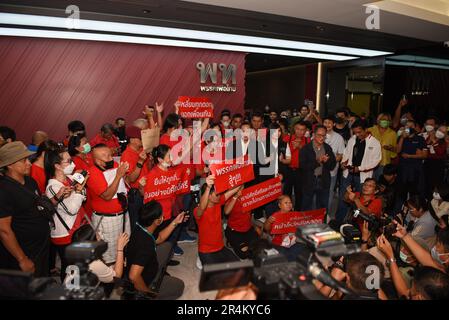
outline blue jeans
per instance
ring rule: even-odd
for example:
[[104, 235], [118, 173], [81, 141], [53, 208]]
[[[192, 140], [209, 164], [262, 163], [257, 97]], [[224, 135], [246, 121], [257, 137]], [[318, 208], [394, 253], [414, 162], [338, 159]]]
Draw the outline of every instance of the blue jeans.
[[[304, 188], [303, 192], [302, 209], [304, 211], [319, 209], [324, 208], [328, 209], [329, 195], [329, 188], [322, 188], [321, 183], [321, 177], [314, 177], [312, 186]], [[315, 205], [313, 202], [315, 196]]]
[[350, 207], [344, 200], [344, 196], [349, 185], [353, 185], [353, 191], [356, 192], [360, 192], [361, 190], [360, 176], [358, 175], [349, 174], [347, 178], [342, 177], [342, 179], [339, 192], [339, 204], [335, 219], [339, 222], [342, 222], [346, 215]]

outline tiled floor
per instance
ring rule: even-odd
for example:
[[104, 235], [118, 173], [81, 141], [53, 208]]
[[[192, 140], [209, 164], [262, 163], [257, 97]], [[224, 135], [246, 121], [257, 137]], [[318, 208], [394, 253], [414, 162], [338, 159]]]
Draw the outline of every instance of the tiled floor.
[[182, 243], [178, 245], [184, 250], [184, 254], [181, 256], [172, 258], [175, 260], [179, 260], [180, 264], [176, 266], [168, 266], [167, 272], [172, 276], [179, 278], [183, 280], [185, 284], [184, 292], [180, 299], [181, 300], [203, 300], [207, 299], [214, 300], [217, 293], [217, 291], [199, 293], [199, 283], [201, 272], [201, 270], [196, 267], [197, 255], [197, 242], [194, 243]]

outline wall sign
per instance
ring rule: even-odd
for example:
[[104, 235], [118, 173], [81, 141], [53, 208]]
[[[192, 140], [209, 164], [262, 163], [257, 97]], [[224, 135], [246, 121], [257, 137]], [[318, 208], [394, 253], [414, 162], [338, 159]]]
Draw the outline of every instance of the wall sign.
[[[206, 64], [202, 62], [198, 62], [196, 66], [199, 71], [200, 75], [200, 84], [201, 82], [200, 90], [203, 92], [236, 92], [237, 90], [236, 84], [237, 84], [236, 78], [237, 68], [235, 64], [231, 64], [227, 65], [223, 63], [210, 63]], [[213, 85], [206, 86], [208, 77]], [[217, 77], [220, 73], [221, 78]]]

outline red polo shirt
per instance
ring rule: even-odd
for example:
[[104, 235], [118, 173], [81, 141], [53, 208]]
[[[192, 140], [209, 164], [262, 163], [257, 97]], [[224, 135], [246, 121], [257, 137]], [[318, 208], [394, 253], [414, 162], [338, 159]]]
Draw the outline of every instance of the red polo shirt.
[[86, 155], [86, 159], [83, 159], [79, 156], [73, 156], [72, 159], [75, 164], [75, 169], [76, 171], [80, 170], [84, 170], [88, 171], [91, 166], [93, 165], [93, 161], [91, 153], [89, 153]]
[[[372, 195], [370, 199], [364, 202], [362, 200], [362, 204], [368, 208], [371, 214], [375, 215], [378, 218], [380, 218], [382, 214], [382, 202], [381, 198], [378, 198], [374, 195]], [[364, 220], [359, 217], [355, 219], [360, 228], [361, 231], [362, 229]], [[356, 198], [360, 199], [360, 192], [356, 192]]]
[[289, 142], [289, 146], [291, 151], [291, 160], [290, 167], [294, 169], [298, 169], [300, 166], [300, 159], [299, 161], [300, 149], [305, 145], [310, 142], [310, 138], [303, 137], [300, 142], [300, 147], [299, 147], [295, 149], [293, 146], [293, 142], [296, 138], [297, 139], [295, 134], [292, 134]]
[[[117, 197], [107, 201], [101, 198], [100, 195], [104, 193], [108, 189], [108, 184], [105, 177], [103, 172], [99, 168], [95, 166], [91, 166], [89, 169], [89, 178], [87, 182], [88, 201], [90, 202], [90, 207], [95, 211], [101, 213], [119, 213], [123, 211], [123, 210], [119, 201]], [[118, 168], [118, 163], [114, 162], [114, 168]]]
[[[129, 169], [127, 173], [128, 174], [132, 173], [135, 169], [138, 161], [139, 161], [139, 155], [142, 151], [143, 149], [139, 150], [141, 151], [136, 151], [129, 146], [127, 146], [127, 147], [121, 156], [121, 162], [128, 162], [129, 164]], [[142, 169], [141, 167], [140, 173], [137, 179], [132, 183], [130, 183], [131, 188], [135, 188], [138, 189], [139, 187], [139, 180], [150, 172], [149, 165], [149, 158], [147, 158], [144, 163]]]
[[[232, 229], [238, 232], [246, 232], [252, 227], [251, 220], [251, 211], [245, 212], [242, 211], [242, 204], [239, 198], [238, 200], [236, 200], [235, 204], [231, 212], [228, 217], [227, 225]], [[232, 199], [228, 200], [231, 201], [235, 201]]]
[[222, 227], [222, 223], [221, 208], [225, 203], [225, 199], [224, 195], [222, 195], [218, 204], [212, 207], [207, 207], [203, 213], [200, 218], [197, 215], [198, 208], [194, 208], [194, 215], [196, 219], [198, 226], [198, 233], [199, 237], [198, 242], [198, 251], [201, 253], [211, 253], [219, 251], [224, 247]]

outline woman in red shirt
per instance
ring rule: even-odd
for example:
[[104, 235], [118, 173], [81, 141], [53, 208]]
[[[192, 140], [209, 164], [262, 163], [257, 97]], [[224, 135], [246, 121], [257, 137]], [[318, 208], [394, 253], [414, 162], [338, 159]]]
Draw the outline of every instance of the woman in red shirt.
[[[296, 236], [293, 234], [275, 234], [272, 239], [272, 243], [277, 251], [286, 256], [289, 261], [295, 261], [300, 252], [306, 248], [302, 245], [296, 242]], [[267, 219], [264, 225], [264, 228], [267, 232], [271, 233], [273, 223], [282, 218], [282, 216], [287, 215], [292, 211], [293, 205], [290, 196], [286, 195], [282, 195], [278, 200], [278, 205], [280, 210], [276, 212]]]
[[37, 182], [39, 190], [40, 190], [41, 194], [44, 194], [46, 189], [47, 179], [45, 172], [44, 164], [45, 156], [46, 152], [50, 150], [57, 150], [59, 147], [57, 142], [50, 140], [46, 140], [40, 144], [37, 150], [36, 155], [36, 159], [32, 164], [30, 176]]
[[90, 150], [91, 152], [91, 146], [88, 141], [87, 137], [83, 134], [77, 134], [79, 135], [74, 135], [70, 137], [68, 144], [68, 151], [72, 159], [75, 164], [75, 169], [78, 173], [83, 170], [89, 171], [88, 170], [93, 164], [91, 155]]
[[445, 140], [447, 133], [447, 126], [441, 126], [435, 131], [431, 131], [428, 136], [426, 140], [427, 147], [429, 151], [428, 156], [424, 163], [424, 169], [426, 180], [426, 196], [428, 200], [432, 199], [433, 192], [436, 186], [443, 184], [444, 178], [444, 173], [445, 163], [447, 156], [447, 144]]
[[240, 199], [243, 190], [243, 186], [241, 186], [233, 197], [229, 199], [225, 206], [225, 212], [228, 216], [227, 225], [225, 232], [226, 238], [236, 254], [238, 255], [241, 260], [250, 257], [250, 253], [249, 249], [252, 243], [258, 239], [258, 236], [251, 223], [251, 211], [244, 212], [242, 206]]

